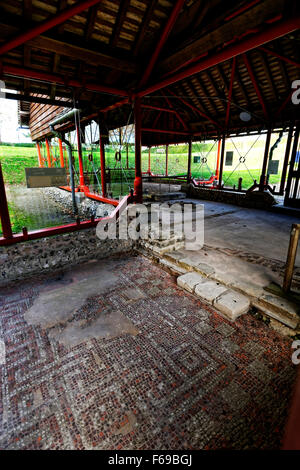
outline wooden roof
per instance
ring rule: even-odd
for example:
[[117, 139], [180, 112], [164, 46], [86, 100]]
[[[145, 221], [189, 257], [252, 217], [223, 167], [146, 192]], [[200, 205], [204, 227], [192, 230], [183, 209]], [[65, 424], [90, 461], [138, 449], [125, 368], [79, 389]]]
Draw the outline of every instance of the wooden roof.
[[[48, 99], [51, 105], [60, 103], [62, 99], [78, 103], [85, 118], [96, 117], [100, 111], [123, 99], [125, 95], [117, 96], [118, 89], [130, 95], [142, 88], [158, 82], [248, 38], [254, 38], [263, 31], [290, 18], [299, 18], [299, 2], [292, 0], [209, 0], [184, 0], [168, 34], [164, 37], [167, 28], [174, 18], [174, 10], [180, 2], [167, 0], [102, 0], [84, 11], [3, 54], [1, 66], [6, 87], [21, 92], [24, 101], [32, 101], [34, 95]], [[216, 135], [224, 131], [243, 131], [248, 127], [259, 129], [266, 128], [269, 124], [284, 125], [297, 118], [297, 108], [289, 99], [292, 82], [299, 78], [299, 29], [266, 44], [263, 48], [252, 49], [244, 55], [237, 55], [231, 91], [232, 59], [217, 64], [143, 97], [143, 144], [147, 145], [188, 140], [189, 134]], [[0, 1], [0, 46], [19, 34], [58, 14], [78, 2], [69, 0], [11, 0], [7, 2]], [[127, 124], [133, 105], [126, 104], [100, 115], [109, 128]], [[37, 140], [49, 132], [45, 120], [39, 118], [40, 127], [35, 122], [32, 137]], [[165, 39], [147, 78], [145, 74], [156, 48]], [[248, 124], [240, 120], [240, 113], [244, 110], [250, 111], [252, 118]], [[116, 95], [97, 90], [96, 85], [116, 89]], [[35, 74], [51, 74], [52, 81], [31, 78]], [[45, 115], [45, 103], [31, 107], [34, 114], [39, 106]], [[232, 94], [229, 118], [227, 108]], [[76, 86], [70, 85], [72, 81], [76, 81]], [[150, 131], [155, 128], [161, 132]]]

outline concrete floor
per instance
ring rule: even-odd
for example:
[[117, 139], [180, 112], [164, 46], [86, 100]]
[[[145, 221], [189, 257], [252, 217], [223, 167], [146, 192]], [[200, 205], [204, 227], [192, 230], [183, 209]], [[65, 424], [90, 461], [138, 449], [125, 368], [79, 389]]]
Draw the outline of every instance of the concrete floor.
[[[233, 205], [208, 201], [202, 201], [194, 199], [185, 199], [184, 202], [191, 202], [204, 205], [205, 229], [205, 244], [212, 247], [237, 249], [247, 252], [263, 256], [267, 258], [284, 262], [286, 261], [291, 227], [292, 223], [299, 223], [299, 219], [295, 216], [274, 213], [267, 211], [237, 207]], [[300, 250], [298, 250], [296, 264], [300, 266]]]
[[147, 259], [142, 256], [90, 262], [71, 271], [27, 280], [0, 292], [0, 449], [7, 449], [249, 449], [280, 449], [296, 369], [291, 360], [291, 340], [282, 336], [248, 313], [232, 324], [211, 307], [177, 287], [175, 278]]

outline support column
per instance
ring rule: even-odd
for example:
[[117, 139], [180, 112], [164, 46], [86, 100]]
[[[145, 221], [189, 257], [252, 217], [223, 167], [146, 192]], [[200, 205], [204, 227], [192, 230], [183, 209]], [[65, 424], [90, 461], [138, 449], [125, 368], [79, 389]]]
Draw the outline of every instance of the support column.
[[106, 188], [106, 182], [105, 163], [105, 148], [103, 134], [103, 129], [100, 125], [100, 122], [99, 125], [99, 135], [100, 153], [100, 157], [101, 177], [102, 196], [106, 198], [107, 193]]
[[188, 160], [187, 177], [187, 183], [190, 183], [191, 181], [191, 168], [192, 150], [192, 140], [193, 142], [192, 136], [189, 140], [188, 145]]
[[47, 137], [45, 140], [46, 149], [47, 157], [47, 161], [49, 169], [51, 166], [52, 168], [51, 157], [49, 143]]
[[151, 147], [149, 147], [148, 152], [148, 174], [151, 175]]
[[129, 167], [129, 145], [127, 142], [126, 147], [126, 168], [128, 171]]
[[59, 144], [60, 160], [60, 165], [63, 169], [64, 165], [64, 159], [63, 148], [61, 139], [59, 138], [58, 140]]
[[222, 187], [223, 168], [224, 164], [224, 157], [225, 153], [226, 139], [225, 134], [223, 134], [222, 139], [221, 151], [220, 160], [219, 175], [219, 179], [218, 188], [221, 189]]
[[43, 167], [44, 166], [43, 161], [42, 154], [41, 156], [41, 151], [40, 147], [39, 142], [36, 142], [36, 144], [38, 156], [39, 167]]
[[222, 142], [220, 138], [218, 141], [217, 157], [216, 168], [215, 175], [217, 180], [219, 180], [219, 170], [220, 160], [221, 148], [221, 144]]
[[83, 167], [82, 152], [81, 142], [80, 129], [78, 121], [80, 118], [79, 114], [78, 112], [75, 122], [77, 139], [78, 156], [79, 166], [79, 177], [80, 187], [84, 187], [85, 186], [84, 175]]
[[284, 194], [285, 184], [287, 171], [289, 160], [291, 146], [293, 134], [293, 131], [294, 125], [292, 124], [289, 129], [286, 147], [284, 160], [281, 177], [279, 194], [282, 195]]
[[10, 219], [7, 201], [5, 188], [2, 171], [1, 162], [0, 163], [0, 215], [2, 227], [3, 237], [6, 238], [11, 238], [13, 237]]
[[260, 177], [259, 190], [259, 191], [263, 191], [266, 183], [266, 175], [267, 167], [269, 156], [269, 151], [272, 133], [272, 128], [268, 129], [265, 146], [264, 157], [261, 175]]
[[[295, 164], [296, 157], [300, 132], [300, 123], [297, 123], [296, 128], [294, 135], [293, 145], [292, 148], [290, 161], [290, 165], [288, 178], [285, 191], [285, 200], [284, 204], [286, 204], [287, 200], [291, 198], [290, 193], [293, 172]], [[294, 190], [297, 190], [297, 186], [295, 184]]]
[[165, 176], [168, 176], [168, 144], [166, 144], [166, 163]]
[[141, 111], [141, 101], [140, 97], [136, 97], [134, 104], [134, 111], [135, 133], [135, 173], [134, 188], [135, 202], [140, 203], [142, 202], [142, 178], [141, 155], [141, 122], [142, 118]]

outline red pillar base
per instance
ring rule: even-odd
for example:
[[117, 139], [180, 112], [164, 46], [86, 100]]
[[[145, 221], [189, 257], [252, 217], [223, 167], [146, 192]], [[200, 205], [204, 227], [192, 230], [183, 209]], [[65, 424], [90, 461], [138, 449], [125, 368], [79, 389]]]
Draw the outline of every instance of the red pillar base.
[[142, 177], [136, 177], [134, 181], [134, 199], [136, 203], [142, 203], [143, 199], [142, 188]]

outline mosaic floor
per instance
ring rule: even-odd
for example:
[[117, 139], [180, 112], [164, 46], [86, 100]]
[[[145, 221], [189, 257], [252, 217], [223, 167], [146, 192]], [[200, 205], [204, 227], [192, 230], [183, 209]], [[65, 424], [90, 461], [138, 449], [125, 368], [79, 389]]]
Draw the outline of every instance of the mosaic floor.
[[[225, 319], [213, 309], [177, 287], [175, 278], [143, 257], [132, 257], [127, 259], [110, 260], [107, 265], [98, 261], [118, 281], [100, 294], [87, 299], [63, 324], [46, 326], [26, 322], [26, 314], [42, 293], [66, 289], [82, 276], [85, 280], [92, 276], [93, 266], [76, 268], [74, 273], [34, 280], [0, 291], [0, 449], [215, 449], [280, 448], [288, 406], [296, 371], [291, 361], [291, 340], [284, 338], [248, 313], [233, 324]], [[82, 334], [75, 337], [65, 333], [74, 323]], [[114, 330], [112, 318], [116, 318], [119, 327]]]

